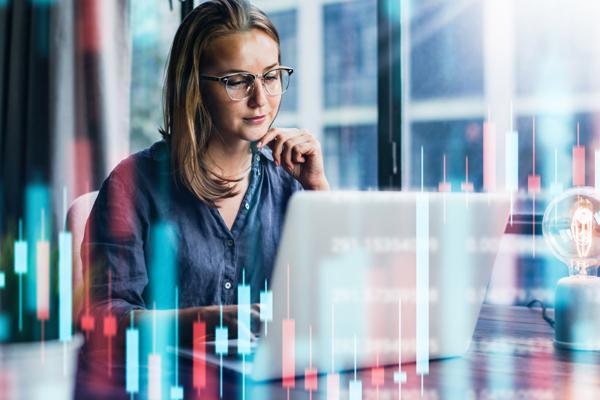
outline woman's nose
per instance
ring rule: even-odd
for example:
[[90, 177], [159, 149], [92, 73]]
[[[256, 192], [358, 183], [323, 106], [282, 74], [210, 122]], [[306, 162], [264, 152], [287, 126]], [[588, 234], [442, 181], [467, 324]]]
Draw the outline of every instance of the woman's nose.
[[255, 79], [254, 84], [251, 95], [249, 98], [250, 105], [258, 107], [263, 106], [267, 101], [267, 94], [261, 79]]

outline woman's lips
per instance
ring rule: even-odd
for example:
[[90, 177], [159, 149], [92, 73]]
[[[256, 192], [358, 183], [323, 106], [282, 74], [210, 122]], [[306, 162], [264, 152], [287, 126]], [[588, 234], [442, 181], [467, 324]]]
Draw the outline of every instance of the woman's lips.
[[261, 116], [246, 118], [243, 120], [250, 124], [255, 125], [261, 124], [265, 121], [266, 117], [265, 115], [261, 115]]

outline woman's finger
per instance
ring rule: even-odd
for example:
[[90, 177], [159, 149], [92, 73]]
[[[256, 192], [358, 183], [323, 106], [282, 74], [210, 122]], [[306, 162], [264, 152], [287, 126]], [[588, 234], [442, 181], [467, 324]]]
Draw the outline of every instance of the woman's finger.
[[257, 148], [261, 148], [269, 144], [281, 131], [279, 128], [272, 128], [267, 131], [267, 132], [262, 138], [257, 141]]
[[286, 137], [282, 132], [275, 137], [273, 142], [271, 142], [270, 146], [272, 150], [272, 152], [273, 158], [277, 166], [281, 165], [281, 155], [283, 148], [284, 142], [285, 142], [287, 138]]
[[[247, 326], [242, 322], [237, 319], [237, 306], [234, 306], [226, 312], [223, 312], [223, 324], [228, 327], [229, 335], [230, 338], [233, 339], [241, 337], [252, 337], [256, 336], [252, 333], [251, 326]], [[254, 312], [251, 308], [251, 321], [254, 316]]]
[[314, 154], [315, 150], [314, 144], [310, 141], [305, 141], [294, 146], [293, 151], [293, 157], [296, 163], [302, 163], [306, 161], [306, 155], [310, 155]]
[[283, 146], [282, 162], [287, 168], [291, 170], [294, 166], [294, 162], [292, 158], [293, 152], [294, 147], [300, 144], [309, 141], [305, 134], [300, 134], [300, 135], [287, 139]]
[[253, 317], [260, 317], [260, 308], [261, 304], [259, 303], [253, 303], [251, 306], [251, 313]]

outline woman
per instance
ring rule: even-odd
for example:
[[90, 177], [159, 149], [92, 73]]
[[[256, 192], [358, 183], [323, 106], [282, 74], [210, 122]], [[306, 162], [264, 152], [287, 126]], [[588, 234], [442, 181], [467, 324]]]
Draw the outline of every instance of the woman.
[[219, 305], [223, 305], [224, 323], [230, 325], [230, 335], [235, 333], [237, 286], [243, 283], [251, 285], [251, 302], [259, 303], [259, 291], [269, 284], [288, 198], [297, 190], [328, 190], [319, 142], [309, 133], [298, 129], [271, 128], [293, 69], [280, 65], [279, 35], [265, 14], [244, 0], [213, 0], [201, 4], [188, 15], [176, 33], [169, 59], [165, 85], [163, 140], [123, 161], [104, 182], [88, 221], [88, 231], [82, 247], [84, 262], [91, 273], [90, 282], [91, 306], [83, 310], [100, 318], [115, 316], [122, 328], [130, 323], [129, 315], [145, 319], [155, 307], [162, 315], [173, 316], [177, 307], [183, 341], [191, 332], [191, 322], [199, 318], [207, 322], [209, 335], [219, 320]]

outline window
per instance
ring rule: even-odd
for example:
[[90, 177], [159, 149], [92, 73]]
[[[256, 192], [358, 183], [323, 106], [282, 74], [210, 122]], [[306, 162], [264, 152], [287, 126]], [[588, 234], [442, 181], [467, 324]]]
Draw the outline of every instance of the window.
[[130, 151], [134, 152], [144, 149], [161, 138], [158, 129], [163, 126], [162, 105], [162, 89], [167, 58], [173, 38], [180, 22], [179, 6], [178, 1], [173, 1], [174, 9], [170, 11], [168, 0], [131, 0], [132, 60], [132, 71], [131, 98], [131, 114]]
[[358, 189], [377, 188], [377, 13], [377, 5], [375, 0], [341, 2], [324, 5], [323, 15], [324, 33], [324, 103], [328, 118], [324, 133], [325, 149], [324, 154], [328, 176], [334, 187]]
[[413, 136], [411, 143], [411, 182], [413, 188], [419, 189], [421, 182], [421, 148], [423, 148], [424, 157], [423, 170], [423, 185], [425, 190], [438, 191], [438, 185], [444, 180], [444, 158], [446, 171], [445, 181], [450, 183], [453, 191], [460, 191], [461, 185], [472, 183], [475, 191], [480, 191], [483, 185], [483, 177], [477, 165], [482, 165], [482, 154], [481, 149], [483, 145], [482, 134], [482, 119], [460, 119], [451, 121], [437, 120], [415, 122], [410, 125]]
[[[293, 67], [297, 64], [297, 11], [294, 9], [271, 13], [269, 16], [277, 28], [280, 37], [281, 47], [281, 64]], [[296, 71], [292, 77], [287, 93], [283, 97], [280, 112], [285, 113], [292, 113], [297, 111], [298, 105], [297, 96], [298, 98], [298, 79], [299, 71]]]
[[[585, 184], [593, 186], [596, 181], [594, 152], [600, 145], [600, 78], [595, 72], [600, 66], [600, 49], [591, 38], [597, 37], [600, 29], [596, 21], [600, 11], [600, 4], [582, 0], [567, 3], [557, 0], [490, 1], [408, 0], [402, 2], [402, 37], [404, 49], [402, 64], [404, 71], [402, 144], [403, 150], [403, 181], [409, 190], [420, 186], [421, 148], [424, 154], [424, 187], [434, 191], [443, 177], [443, 161], [446, 157], [446, 180], [452, 183], [452, 191], [461, 191], [461, 183], [466, 180], [468, 158], [468, 176], [476, 191], [483, 191], [483, 123], [490, 119], [496, 126], [496, 165], [498, 189], [505, 189], [505, 134], [512, 129], [518, 132], [518, 191], [515, 210], [530, 228], [521, 235], [509, 235], [504, 270], [495, 272], [487, 299], [522, 304], [536, 297], [552, 303], [555, 282], [568, 271], [551, 256], [540, 235], [541, 227], [537, 225], [537, 235], [531, 235], [531, 221], [539, 221], [547, 203], [556, 193], [556, 187], [568, 188], [573, 185], [573, 148], [578, 142], [585, 147]], [[541, 192], [534, 197], [528, 189], [528, 176], [533, 173], [535, 163], [535, 174], [541, 177]], [[534, 154], [534, 120], [535, 124], [535, 159]]]
[[[483, 122], [489, 118], [496, 125], [498, 182], [501, 189], [504, 181], [504, 135], [512, 127], [519, 132], [518, 177], [520, 195], [527, 197], [527, 176], [533, 172], [533, 119], [536, 119], [536, 174], [541, 176], [543, 189], [546, 193], [555, 179], [566, 188], [572, 185], [571, 169], [572, 147], [577, 143], [577, 124], [580, 131], [579, 142], [586, 147], [586, 184], [594, 185], [594, 149], [598, 142], [598, 113], [600, 109], [600, 78], [595, 72], [600, 66], [600, 49], [588, 39], [598, 35], [600, 29], [595, 21], [600, 12], [600, 5], [593, 2], [576, 1], [566, 6], [564, 2], [535, 0], [491, 2], [476, 0], [458, 2], [433, 0], [421, 1], [412, 0], [403, 2], [403, 12], [407, 17], [402, 33], [407, 47], [402, 67], [407, 68], [403, 101], [405, 120], [403, 132], [403, 172], [407, 189], [420, 186], [420, 150], [422, 145], [426, 159], [435, 160], [425, 167], [425, 186], [434, 190], [442, 177], [443, 155], [447, 158], [447, 179], [457, 182], [465, 177], [465, 159], [469, 157], [469, 178], [473, 181], [475, 190], [483, 191]], [[518, 206], [527, 209], [527, 200]], [[454, 191], [460, 191], [460, 185], [453, 185]], [[554, 174], [557, 163], [560, 173]]]
[[483, 60], [481, 56], [473, 56], [483, 54], [482, 19], [482, 2], [466, 1], [459, 2], [443, 1], [411, 1], [410, 46], [410, 87], [411, 99], [422, 100], [441, 98], [461, 98], [469, 96], [481, 97], [483, 93]]
[[377, 164], [376, 141], [377, 129], [376, 125], [357, 125], [353, 126], [326, 127], [324, 138], [323, 149], [328, 180], [335, 182], [336, 186], [346, 188], [375, 188], [377, 180]]
[[403, 107], [407, 112], [408, 122], [403, 136], [405, 152], [404, 175], [405, 188], [419, 188], [421, 183], [421, 147], [427, 161], [423, 167], [424, 185], [427, 190], [437, 190], [438, 184], [444, 180], [444, 157], [446, 161], [446, 181], [451, 183], [453, 191], [460, 191], [461, 185], [467, 178], [467, 161], [469, 165], [469, 182], [473, 183], [475, 190], [481, 190], [483, 181], [482, 166], [483, 123], [484, 113], [473, 113], [473, 104], [484, 103], [482, 16], [482, 2], [468, 1], [459, 3], [447, 1], [410, 1], [408, 7], [410, 26], [402, 31], [409, 37], [408, 60], [403, 60], [403, 68], [407, 68], [408, 97], [403, 99]]
[[325, 107], [329, 109], [344, 106], [358, 106], [375, 107], [377, 103], [377, 43], [376, 0], [362, 0], [324, 5], [324, 45], [325, 63], [324, 67]]
[[377, 0], [342, 0], [282, 1], [264, 0], [253, 2], [266, 12], [278, 28], [282, 42], [283, 61], [296, 69], [277, 121], [277, 126], [304, 127], [321, 140], [324, 155], [326, 172], [332, 188], [364, 189], [377, 188]]

